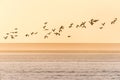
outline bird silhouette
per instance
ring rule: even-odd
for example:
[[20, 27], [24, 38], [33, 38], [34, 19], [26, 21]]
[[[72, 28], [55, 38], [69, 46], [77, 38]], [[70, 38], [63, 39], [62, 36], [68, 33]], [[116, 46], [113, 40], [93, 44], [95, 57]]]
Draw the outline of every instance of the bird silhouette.
[[46, 36], [45, 34], [44, 39], [48, 38], [47, 34]]
[[72, 36], [67, 36], [69, 38]]
[[60, 36], [60, 33], [56, 32], [53, 34]]
[[85, 22], [83, 22], [79, 25], [82, 26], [83, 26], [87, 23]]
[[105, 26], [106, 23], [104, 23], [106, 22], [102, 23], [102, 26]]
[[59, 28], [59, 32], [63, 32], [62, 31], [64, 28], [64, 26], [62, 26]]
[[93, 22], [98, 22], [100, 20], [93, 20]]
[[59, 29], [59, 32], [62, 32], [62, 29]]
[[69, 24], [71, 25], [75, 24], [73, 23]]
[[13, 35], [11, 35], [11, 39], [15, 39]]
[[13, 29], [16, 30], [18, 30], [18, 28]]
[[112, 22], [111, 20], [111, 24], [115, 24], [115, 23], [117, 20], [117, 18], [115, 18]]
[[76, 28], [80, 27], [80, 25], [76, 25]]
[[49, 35], [53, 32], [48, 32], [50, 33], [46, 33]]
[[82, 26], [82, 28], [86, 28], [86, 26]]
[[44, 23], [43, 29], [46, 30], [50, 30], [46, 28], [48, 26], [45, 26], [49, 23], [48, 22], [44, 22]]
[[33, 33], [35, 32], [31, 32], [31, 35], [35, 34]]
[[45, 27], [47, 26], [43, 26], [43, 29], [47, 28]]
[[60, 29], [64, 29], [64, 26], [61, 26]]
[[92, 19], [88, 22], [92, 25], [95, 25], [93, 24], [99, 21], [100, 20], [95, 19], [97, 20], [93, 19]]
[[24, 35], [27, 37], [29, 37], [29, 34]]
[[13, 32], [17, 34], [19, 32], [15, 31], [17, 32]]
[[7, 35], [6, 37], [2, 37], [5, 39], [9, 38], [8, 37]]
[[9, 33], [6, 33], [6, 35], [9, 35]]
[[49, 23], [48, 22], [44, 22], [45, 25]]
[[89, 22], [92, 26], [94, 23], [93, 24], [93, 19], [92, 18]]
[[56, 29], [54, 28], [52, 30], [54, 33]]
[[69, 27], [70, 28], [72, 28], [71, 24]]
[[103, 27], [98, 28], [101, 29], [103, 29]]
[[85, 28], [86, 28], [85, 23], [86, 25], [86, 20], [84, 23], [83, 21], [80, 25], [80, 27]]
[[69, 26], [69, 28], [72, 28], [74, 23], [71, 23]]
[[46, 28], [48, 26], [43, 26], [44, 31], [45, 30], [50, 30]]
[[33, 33], [36, 34], [38, 34], [38, 32]]

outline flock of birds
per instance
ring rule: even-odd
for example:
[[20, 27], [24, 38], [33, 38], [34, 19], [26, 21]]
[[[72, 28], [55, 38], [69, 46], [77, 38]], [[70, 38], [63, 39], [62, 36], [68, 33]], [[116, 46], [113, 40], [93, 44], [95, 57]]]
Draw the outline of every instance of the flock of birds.
[[14, 31], [6, 33], [6, 36], [2, 37], [5, 39], [11, 38], [12, 39], [16, 39], [14, 38], [18, 37], [18, 28], [15, 28]]
[[[63, 25], [58, 28], [58, 29], [56, 28], [52, 28], [50, 32], [48, 26], [47, 28], [48, 22], [44, 22], [43, 29], [45, 31], [49, 31], [45, 36], [44, 34], [44, 39], [50, 38], [48, 37], [52, 34], [53, 34], [57, 36], [60, 36], [61, 34], [65, 28]], [[14, 28], [14, 31], [6, 33], [6, 35], [2, 38], [6, 39], [11, 38], [9, 39], [14, 39], [18, 37], [18, 28]], [[87, 22], [85, 21], [80, 24], [78, 25], [75, 25], [76, 28], [87, 28], [86, 25]], [[88, 21], [91, 26], [92, 26], [96, 23], [100, 21], [97, 19], [90, 19], [92, 20]], [[23, 36], [28, 37], [35, 35], [36, 35], [40, 32], [30, 32], [32, 33], [27, 33]], [[115, 22], [119, 19], [117, 18], [113, 18], [115, 19], [111, 21], [111, 25], [117, 23]], [[104, 21], [103, 23], [100, 24], [103, 26], [98, 28], [102, 30], [106, 24]], [[71, 23], [68, 27], [68, 28], [72, 28], [74, 25], [74, 23]], [[72, 36], [70, 35], [66, 36], [69, 38]]]

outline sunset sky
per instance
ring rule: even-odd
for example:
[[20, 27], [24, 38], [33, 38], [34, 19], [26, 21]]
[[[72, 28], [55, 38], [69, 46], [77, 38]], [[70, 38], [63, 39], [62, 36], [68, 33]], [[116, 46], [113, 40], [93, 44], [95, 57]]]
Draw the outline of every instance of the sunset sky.
[[[120, 43], [120, 20], [119, 22], [120, 16], [120, 0], [0, 0], [0, 43]], [[62, 24], [65, 28], [61, 34], [61, 36], [57, 36], [53, 34], [49, 36], [48, 40], [43, 38], [46, 34], [46, 33], [50, 32], [52, 28], [59, 28]], [[13, 31], [14, 31], [14, 28], [18, 28], [18, 36], [17, 38], [12, 40], [9, 36], [6, 40], [2, 37], [6, 37], [6, 33]], [[86, 21], [87, 22], [86, 24], [87, 28], [76, 28], [74, 27], [78, 24], [80, 25], [82, 21]], [[93, 26], [90, 25], [89, 22], [91, 18], [95, 19], [99, 19], [100, 21], [98, 22]], [[39, 32], [38, 35], [30, 36], [26, 38], [25, 35], [26, 33], [30, 33], [32, 32]], [[48, 24], [47, 28], [49, 28], [49, 31], [44, 31], [42, 27], [47, 20]], [[118, 20], [115, 24], [111, 25], [111, 21], [115, 20], [114, 19], [114, 18], [118, 18]], [[101, 23], [107, 23], [101, 31], [98, 27], [102, 27]], [[68, 27], [70, 23], [74, 23], [73, 28], [69, 29]], [[71, 38], [66, 37], [71, 35]]]

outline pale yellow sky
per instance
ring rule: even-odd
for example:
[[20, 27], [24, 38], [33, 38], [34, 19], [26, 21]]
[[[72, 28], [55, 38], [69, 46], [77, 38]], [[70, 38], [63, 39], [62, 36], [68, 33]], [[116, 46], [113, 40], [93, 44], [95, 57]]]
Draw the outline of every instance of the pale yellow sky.
[[[119, 20], [120, 12], [120, 0], [0, 0], [0, 42], [3, 43], [30, 43], [28, 42], [33, 43], [119, 43], [120, 41], [120, 35], [119, 37], [120, 31], [120, 24]], [[60, 37], [53, 34], [46, 39], [44, 39], [44, 35], [46, 35], [46, 33], [50, 32], [52, 28], [58, 28], [62, 25], [66, 27], [65, 28]], [[2, 36], [6, 37], [6, 33], [9, 32], [14, 31], [14, 28], [17, 27], [19, 31], [18, 37], [15, 37], [17, 38], [13, 40], [9, 37], [5, 40]], [[82, 28], [76, 28], [74, 27], [78, 24], [81, 24], [82, 21], [87, 21], [86, 25], [87, 27], [86, 29]], [[98, 22], [93, 26], [90, 25], [88, 21], [92, 18], [101, 20]], [[27, 38], [25, 36], [26, 33], [29, 33], [33, 31], [35, 32], [37, 31], [39, 32], [38, 35], [31, 36]], [[48, 24], [49, 31], [44, 31], [42, 27], [47, 20]], [[116, 23], [116, 24], [111, 25], [110, 22], [115, 19], [113, 18], [118, 18], [118, 20]], [[99, 28], [103, 22], [107, 22], [106, 23], [105, 27], [101, 30]], [[68, 27], [71, 22], [73, 22], [74, 23], [73, 28], [69, 29]], [[68, 35], [71, 35], [71, 38], [67, 38]]]

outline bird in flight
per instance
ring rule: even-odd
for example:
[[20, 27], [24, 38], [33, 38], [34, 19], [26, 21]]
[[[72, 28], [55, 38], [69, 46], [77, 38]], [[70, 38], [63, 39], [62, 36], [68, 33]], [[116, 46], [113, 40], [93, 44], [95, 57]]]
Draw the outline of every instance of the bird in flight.
[[104, 23], [106, 22], [102, 23], [102, 26], [105, 26], [106, 23]]
[[[106, 23], [104, 23], [106, 22], [102, 23], [102, 26], [105, 26]], [[103, 27], [99, 27], [99, 29], [103, 29]]]
[[5, 37], [3, 38], [6, 39], [9, 37], [7, 36]]
[[36, 34], [38, 34], [38, 32], [33, 33]]
[[50, 33], [46, 33], [49, 35], [53, 32], [48, 32]]
[[89, 22], [92, 26], [94, 23], [93, 24], [93, 19], [92, 18]]
[[75, 24], [73, 23], [69, 24], [71, 25]]
[[60, 33], [56, 33], [58, 32], [54, 33], [56, 35], [60, 36]]
[[81, 26], [79, 27], [86, 28], [86, 24], [85, 26], [86, 22], [87, 21], [83, 22], [79, 25]]
[[47, 34], [46, 36], [45, 34], [44, 39], [48, 38]]
[[69, 28], [73, 28], [72, 27], [74, 23], [71, 23], [69, 27]]
[[9, 33], [6, 33], [6, 35], [9, 35]]
[[43, 29], [47, 28], [45, 27], [47, 26], [43, 26]]
[[62, 31], [64, 28], [64, 26], [62, 26], [59, 28], [59, 32], [63, 32]]
[[29, 34], [24, 35], [27, 37], [29, 37]]
[[14, 37], [15, 36], [11, 35], [11, 39], [14, 39]]
[[52, 30], [54, 33], [56, 29], [54, 28]]
[[13, 29], [16, 30], [18, 30], [18, 28]]
[[71, 24], [69, 27], [70, 28], [72, 28]]
[[46, 30], [50, 30], [45, 28], [48, 26], [45, 26], [49, 23], [48, 22], [44, 22], [44, 23], [43, 29]]
[[100, 20], [95, 19], [97, 20], [93, 19], [92, 19], [88, 22], [92, 25], [95, 25], [93, 24], [99, 21]]
[[83, 22], [79, 25], [81, 26], [85, 25], [86, 22]]
[[98, 22], [100, 20], [95, 20], [92, 22]]
[[64, 29], [64, 26], [61, 26], [60, 29]]
[[67, 36], [69, 38], [72, 36]]
[[43, 26], [44, 31], [45, 30], [50, 30], [46, 28], [48, 26]]
[[103, 27], [98, 28], [101, 29], [103, 29]]
[[115, 18], [111, 23], [111, 24], [115, 24], [115, 23], [117, 20], [117, 18]]
[[45, 26], [48, 22], [44, 22]]
[[13, 33], [19, 33], [17, 31]]
[[31, 32], [31, 35], [35, 34], [33, 33], [35, 32]]
[[80, 27], [80, 25], [76, 25], [76, 28]]
[[61, 28], [60, 30], [59, 28], [59, 32], [62, 32]]

